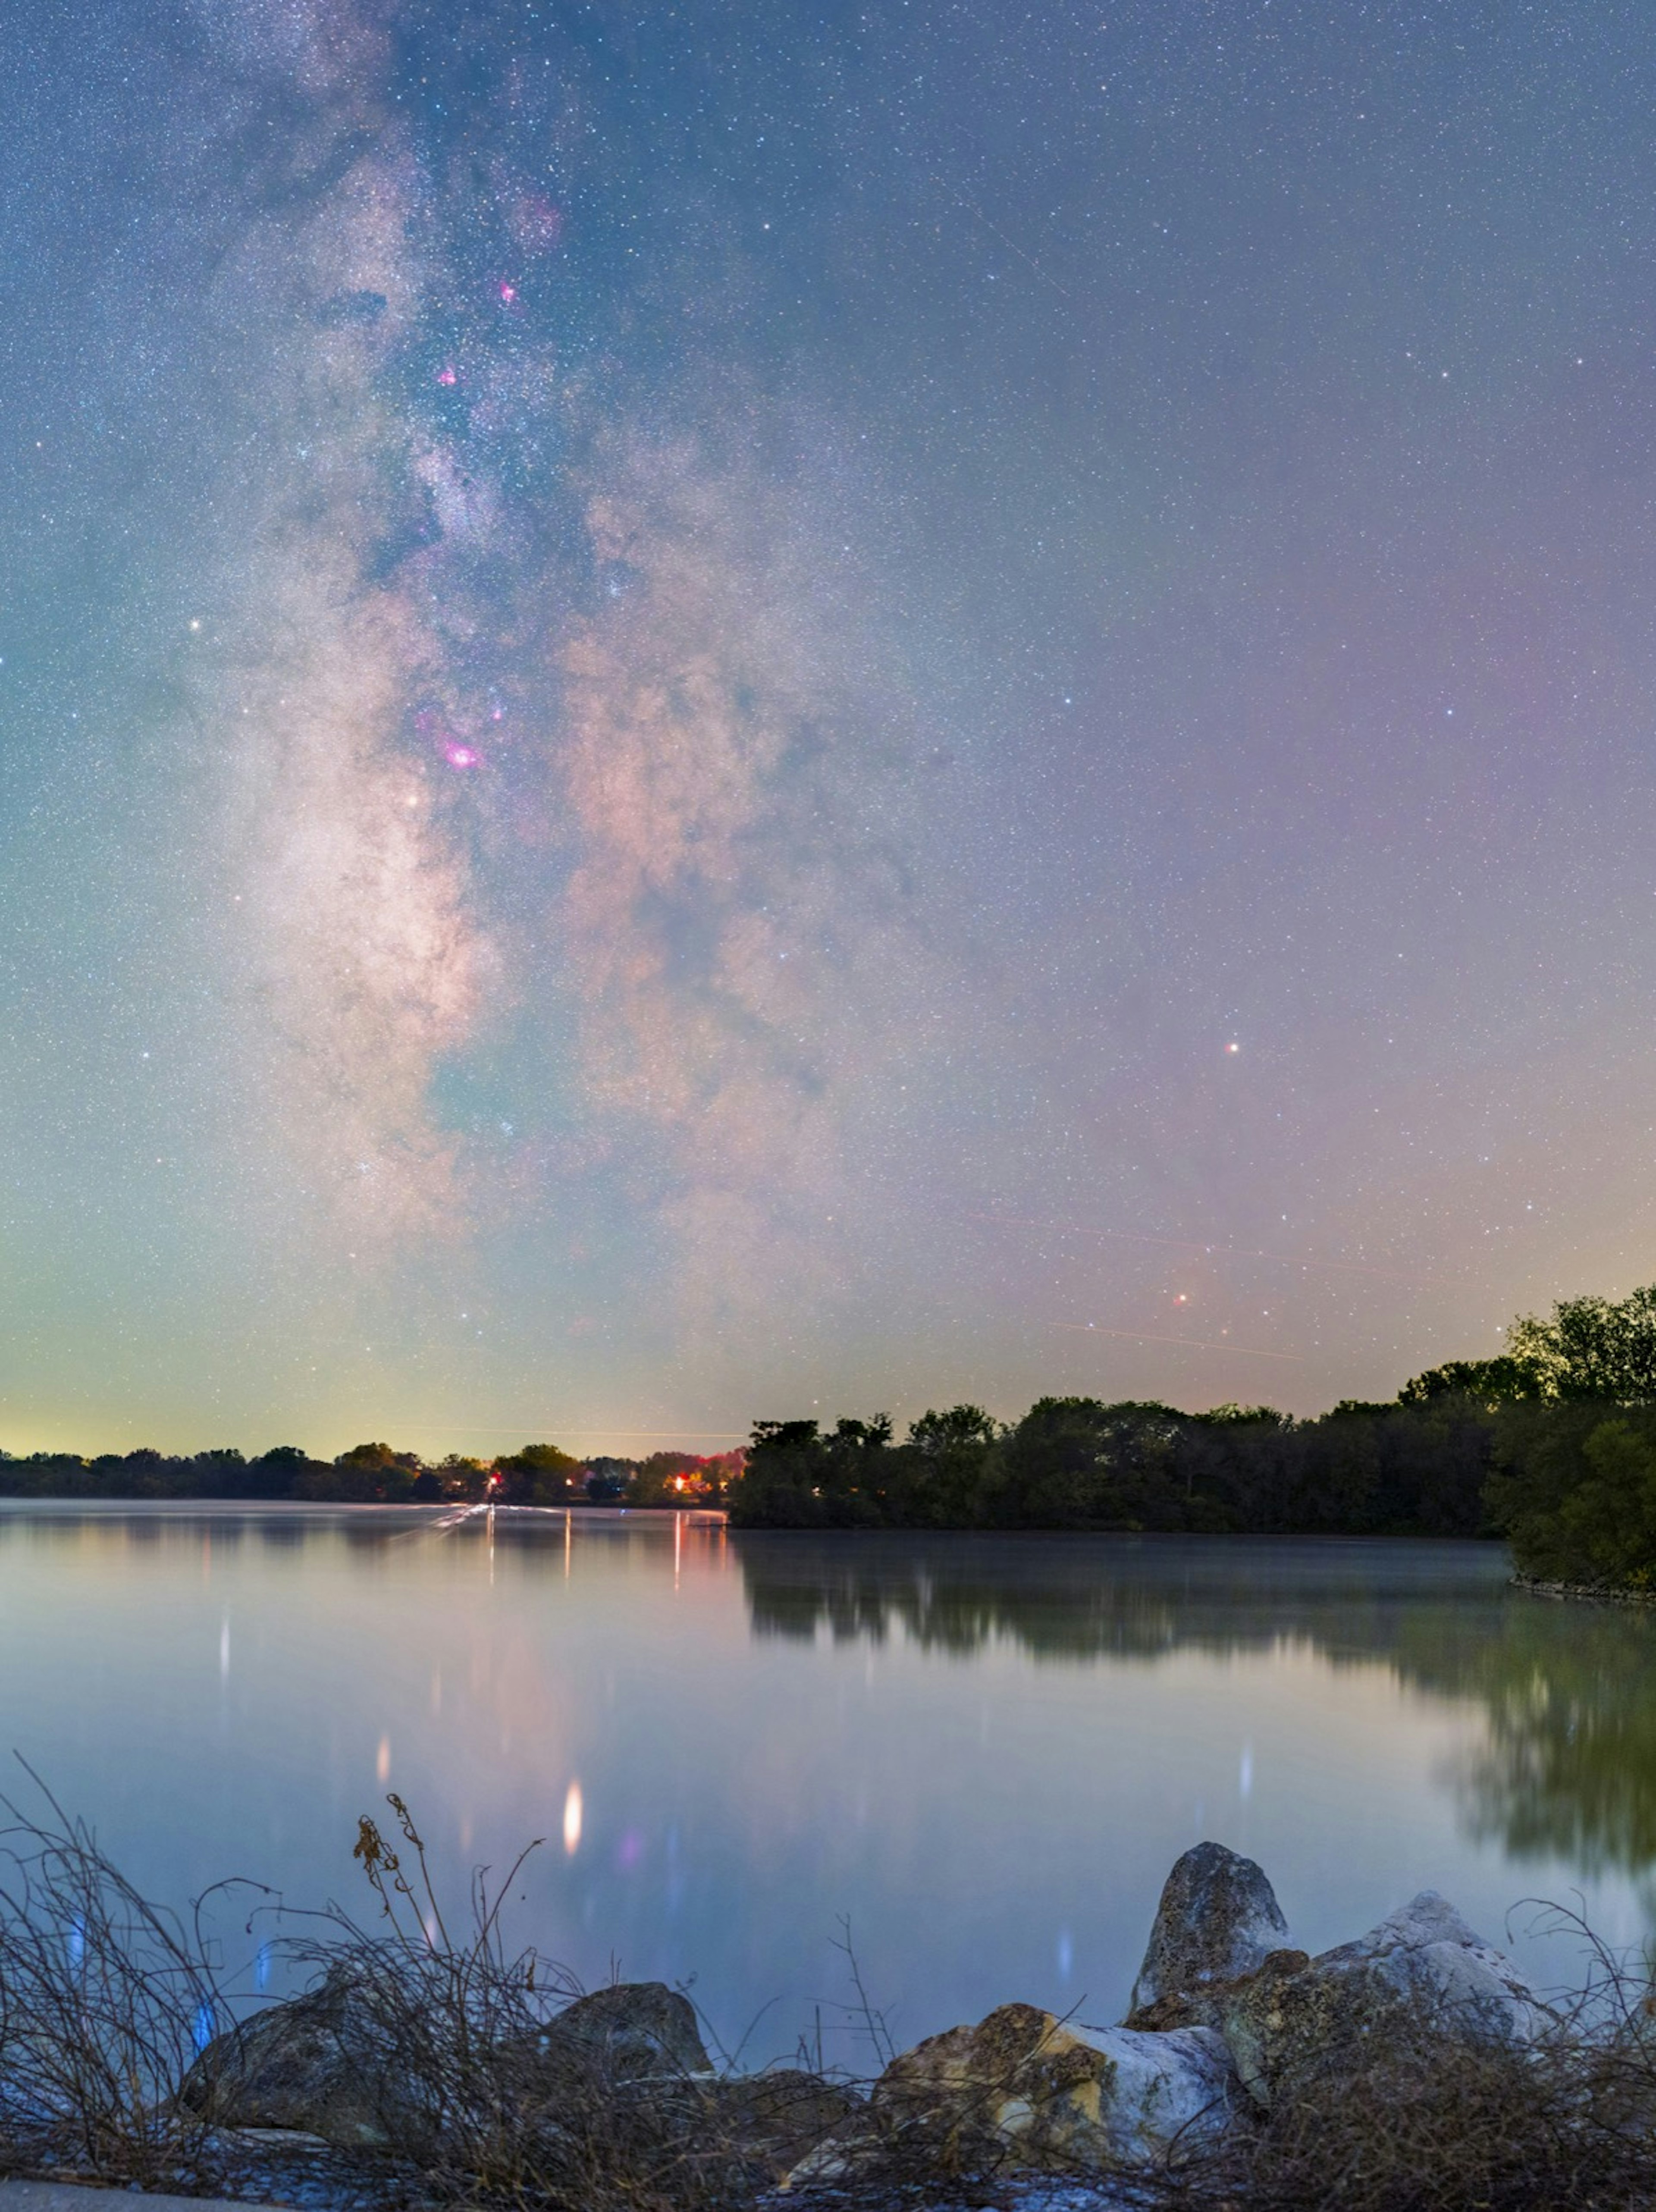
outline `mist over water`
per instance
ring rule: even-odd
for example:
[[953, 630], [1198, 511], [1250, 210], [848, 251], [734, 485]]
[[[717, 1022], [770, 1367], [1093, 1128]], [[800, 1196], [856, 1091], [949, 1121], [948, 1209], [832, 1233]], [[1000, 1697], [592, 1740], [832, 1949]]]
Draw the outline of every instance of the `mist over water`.
[[1296, 1941], [1314, 1950], [1356, 1933], [1422, 1887], [1439, 1888], [1546, 1984], [1569, 1978], [1574, 1954], [1533, 1933], [1524, 1898], [1582, 1896], [1599, 1932], [1621, 1944], [1646, 1931], [1656, 1839], [1656, 1634], [1640, 1615], [1553, 1607], [1510, 1590], [1495, 1546], [1297, 1540], [731, 1535], [713, 1522], [628, 1515], [27, 1505], [0, 1508], [0, 1747], [19, 1752], [147, 1890], [178, 1905], [231, 1873], [272, 1883], [291, 1904], [370, 1905], [349, 1855], [358, 1819], [395, 1789], [412, 1807], [448, 1894], [541, 1837], [513, 1895], [514, 1931], [584, 1975], [688, 1980], [719, 2033], [749, 2063], [791, 2051], [817, 2006], [851, 2063], [845, 1923], [871, 1996], [903, 2042], [1020, 1997], [1100, 2021], [1119, 2016], [1167, 1868], [1204, 1835], [1259, 1857], [1276, 1883]]

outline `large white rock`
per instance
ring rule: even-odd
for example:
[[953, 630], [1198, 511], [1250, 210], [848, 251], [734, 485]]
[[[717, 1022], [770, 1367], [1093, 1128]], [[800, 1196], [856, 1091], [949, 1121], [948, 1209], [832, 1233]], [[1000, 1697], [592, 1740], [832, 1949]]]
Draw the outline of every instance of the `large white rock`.
[[1231, 2125], [1241, 2101], [1234, 2067], [1222, 2037], [1212, 2029], [1195, 2026], [1152, 2034], [1127, 2029], [1075, 2027], [1071, 2031], [1079, 2043], [1108, 2062], [1113, 2071], [1100, 2089], [1095, 2121], [1112, 2159], [1133, 2163], [1154, 2160], [1175, 2146], [1186, 2148], [1215, 2142]]
[[1311, 1972], [1369, 1973], [1404, 1994], [1431, 2001], [1447, 2027], [1492, 2034], [1519, 2042], [1532, 2041], [1547, 2027], [1551, 2016], [1524, 1983], [1513, 1962], [1477, 1935], [1452, 1905], [1437, 1893], [1426, 1890], [1353, 1942], [1317, 1956]]
[[1525, 1984], [1512, 1961], [1481, 1939], [1444, 1898], [1425, 1891], [1358, 1939], [1320, 1954], [1297, 1972], [1264, 1972], [1224, 1992], [1220, 2023], [1240, 2078], [1258, 2103], [1268, 2106], [1298, 2083], [1398, 2054], [1407, 2045], [1436, 2050], [1483, 2044], [1528, 2045], [1553, 2026], [1553, 2017]]

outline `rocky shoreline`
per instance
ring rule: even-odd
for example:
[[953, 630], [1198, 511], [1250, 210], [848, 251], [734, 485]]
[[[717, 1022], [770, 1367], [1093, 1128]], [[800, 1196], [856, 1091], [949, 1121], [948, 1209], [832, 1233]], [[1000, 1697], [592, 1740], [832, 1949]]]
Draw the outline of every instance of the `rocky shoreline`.
[[1472, 2080], [1481, 2067], [1523, 2064], [1579, 2032], [1526, 1987], [1511, 1961], [1481, 1939], [1441, 1896], [1423, 1892], [1359, 1938], [1313, 1957], [1295, 1947], [1269, 1881], [1259, 1865], [1211, 1841], [1185, 1853], [1166, 1881], [1125, 2021], [1096, 2027], [1016, 2002], [896, 2054], [870, 2083], [791, 2067], [735, 2076], [714, 2067], [688, 1998], [660, 1984], [620, 1984], [578, 1998], [530, 2033], [471, 2053], [477, 2077], [455, 2085], [448, 2118], [398, 2070], [403, 2053], [349, 1966], [331, 1968], [307, 1994], [273, 2006], [209, 2045], [183, 2083], [179, 2101], [227, 2140], [306, 2142], [354, 2160], [394, 2154], [428, 2167], [478, 2160], [476, 2141], [458, 2154], [444, 2127], [476, 2129], [481, 2094], [519, 2162], [513, 2193], [555, 2203], [579, 2201], [527, 2185], [538, 2154], [565, 2176], [573, 2136], [651, 2144], [657, 2166], [718, 2169], [713, 2194], [682, 2201], [724, 2204], [943, 2203], [961, 2176], [997, 2176], [1021, 2202], [1042, 2178], [1054, 2205], [1089, 2182], [1101, 2206], [1159, 2178], [1211, 2169], [1234, 2192], [1265, 2130], [1318, 2113], [1405, 2054], [1427, 2081]]
[[1511, 1577], [1510, 1586], [1533, 1595], [1552, 1599], [1644, 1608], [1656, 1604], [1656, 1589], [1641, 1589], [1613, 1585], [1580, 1583], [1538, 1578], [1516, 1573]]

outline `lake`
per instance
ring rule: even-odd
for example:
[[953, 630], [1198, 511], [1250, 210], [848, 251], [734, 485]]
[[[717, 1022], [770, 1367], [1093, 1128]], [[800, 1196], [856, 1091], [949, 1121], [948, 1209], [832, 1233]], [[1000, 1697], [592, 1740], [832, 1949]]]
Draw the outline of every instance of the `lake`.
[[[543, 1837], [513, 1894], [511, 1928], [585, 1977], [685, 1980], [726, 2043], [752, 2062], [788, 2052], [820, 2015], [830, 2053], [856, 2063], [845, 1928], [870, 1995], [903, 2043], [1017, 1997], [1101, 2021], [1119, 2017], [1166, 1870], [1188, 1844], [1212, 1836], [1265, 1864], [1299, 1942], [1313, 1950], [1356, 1934], [1422, 1887], [1441, 1888], [1494, 1941], [1521, 1899], [1580, 1897], [1610, 1941], [1643, 1938], [1656, 1857], [1656, 1622], [1622, 1611], [1552, 1604], [1509, 1589], [1504, 1553], [1484, 1545], [1309, 1540], [731, 1534], [715, 1522], [640, 1514], [10, 1504], [0, 1509], [0, 1752], [18, 1751], [144, 1888], [178, 1905], [230, 1873], [270, 1882], [292, 1903], [373, 1908], [350, 1855], [358, 1818], [397, 1790], [414, 1809], [449, 1895]], [[1577, 1954], [1516, 1912], [1511, 1947], [1543, 1982], [1569, 1979]], [[6, 1788], [27, 1806], [33, 1785], [17, 1767]]]

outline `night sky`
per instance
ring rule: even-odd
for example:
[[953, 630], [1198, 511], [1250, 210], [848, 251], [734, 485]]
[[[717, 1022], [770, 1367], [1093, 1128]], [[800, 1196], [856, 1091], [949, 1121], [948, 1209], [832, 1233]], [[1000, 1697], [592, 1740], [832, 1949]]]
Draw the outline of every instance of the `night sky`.
[[10, 0], [0, 51], [0, 1445], [344, 1446], [370, 1434], [426, 1450], [725, 1445], [755, 1416], [915, 1412], [967, 1397], [1011, 1415], [1044, 1391], [1317, 1409], [1498, 1344], [1514, 1311], [1656, 1278], [1656, 21], [1647, 4], [1010, 0]]

